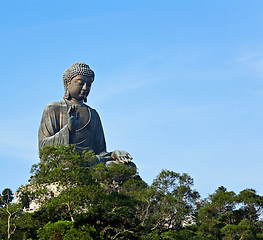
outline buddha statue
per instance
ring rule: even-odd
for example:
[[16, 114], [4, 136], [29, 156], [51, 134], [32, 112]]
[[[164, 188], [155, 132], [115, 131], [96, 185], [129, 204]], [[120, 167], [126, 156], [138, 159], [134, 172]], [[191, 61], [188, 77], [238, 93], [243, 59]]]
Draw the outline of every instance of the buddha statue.
[[41, 121], [38, 134], [39, 150], [46, 146], [50, 146], [54, 144], [64, 144], [62, 145], [74, 144], [78, 151], [86, 151], [93, 150], [96, 156], [98, 162], [103, 162], [107, 165], [113, 163], [124, 163], [136, 168], [135, 164], [131, 162], [132, 158], [130, 154], [126, 151], [118, 150], [111, 152], [106, 152], [106, 144], [103, 129], [99, 115], [96, 110], [85, 104], [95, 77], [94, 73], [86, 63], [74, 63], [63, 73], [63, 80], [65, 91], [64, 97], [61, 101], [49, 103], [44, 110]]

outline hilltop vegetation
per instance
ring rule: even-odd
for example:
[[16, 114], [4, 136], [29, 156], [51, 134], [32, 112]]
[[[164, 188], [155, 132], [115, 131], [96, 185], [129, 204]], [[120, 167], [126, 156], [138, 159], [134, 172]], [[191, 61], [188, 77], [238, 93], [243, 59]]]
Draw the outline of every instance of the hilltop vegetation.
[[[4, 189], [1, 196], [0, 221], [0, 239], [17, 239], [21, 240], [32, 239], [63, 239], [67, 240], [82, 239], [137, 239], [148, 240], [152, 239], [201, 240], [211, 240], [220, 239], [224, 240], [237, 239], [244, 240], [263, 239], [263, 223], [260, 219], [263, 208], [263, 197], [257, 194], [254, 189], [246, 189], [237, 194], [221, 186], [206, 199], [201, 199], [197, 191], [193, 189], [193, 179], [186, 173], [181, 174], [168, 170], [162, 170], [150, 186], [143, 181], [134, 168], [121, 164], [113, 164], [108, 167], [101, 163], [94, 166], [95, 159], [92, 152], [78, 153], [73, 146], [45, 147], [40, 153], [41, 163], [32, 166], [30, 185], [19, 189], [20, 204], [12, 204], [13, 192], [9, 188]], [[38, 210], [32, 213], [22, 211], [33, 199], [38, 199], [40, 206]], [[53, 183], [57, 183], [57, 193], [50, 192], [48, 186]]]

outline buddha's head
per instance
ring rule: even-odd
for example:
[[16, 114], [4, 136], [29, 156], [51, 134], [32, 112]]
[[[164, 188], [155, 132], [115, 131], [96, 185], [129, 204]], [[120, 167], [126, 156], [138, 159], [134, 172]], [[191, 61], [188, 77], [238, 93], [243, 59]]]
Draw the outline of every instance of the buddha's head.
[[[83, 101], [86, 102], [87, 100], [87, 96], [88, 96], [91, 85], [91, 84], [94, 80], [95, 75], [94, 73], [87, 64], [83, 63], [74, 63], [67, 69], [65, 71], [63, 75], [63, 80], [65, 91], [65, 93], [64, 98], [69, 100], [73, 97], [77, 98], [81, 98], [83, 97]], [[82, 97], [81, 93], [82, 95], [83, 89], [81, 88], [85, 88], [86, 90], [85, 89]], [[76, 94], [75, 95], [77, 96], [70, 96], [72, 95]], [[81, 86], [83, 85], [84, 87]]]

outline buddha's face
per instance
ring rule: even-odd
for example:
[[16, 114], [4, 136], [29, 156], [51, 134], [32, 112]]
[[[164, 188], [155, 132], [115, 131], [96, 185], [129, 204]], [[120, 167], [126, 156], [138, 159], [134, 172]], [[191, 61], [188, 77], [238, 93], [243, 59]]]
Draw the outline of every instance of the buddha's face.
[[91, 76], [87, 76], [79, 75], [72, 79], [68, 86], [69, 94], [72, 100], [83, 101], [88, 95], [90, 91], [91, 85], [93, 81], [93, 79]]

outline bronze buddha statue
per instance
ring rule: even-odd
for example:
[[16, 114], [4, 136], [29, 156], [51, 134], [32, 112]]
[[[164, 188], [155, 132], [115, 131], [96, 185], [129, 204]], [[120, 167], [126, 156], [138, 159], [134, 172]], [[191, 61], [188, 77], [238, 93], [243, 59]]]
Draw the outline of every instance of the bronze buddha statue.
[[85, 104], [93, 82], [95, 75], [88, 65], [84, 63], [74, 63], [63, 73], [63, 80], [65, 91], [64, 98], [60, 101], [51, 103], [46, 106], [43, 113], [38, 135], [39, 146], [39, 150], [45, 146], [50, 146], [54, 144], [64, 144], [62, 145], [74, 144], [77, 150], [81, 151], [85, 150], [86, 151], [93, 150], [97, 158], [98, 162], [103, 162], [107, 164], [115, 162], [116, 163], [124, 163], [136, 167], [134, 163], [131, 162], [132, 157], [128, 152], [120, 150], [109, 152], [106, 151], [106, 144], [103, 130], [100, 118], [97, 111]]

